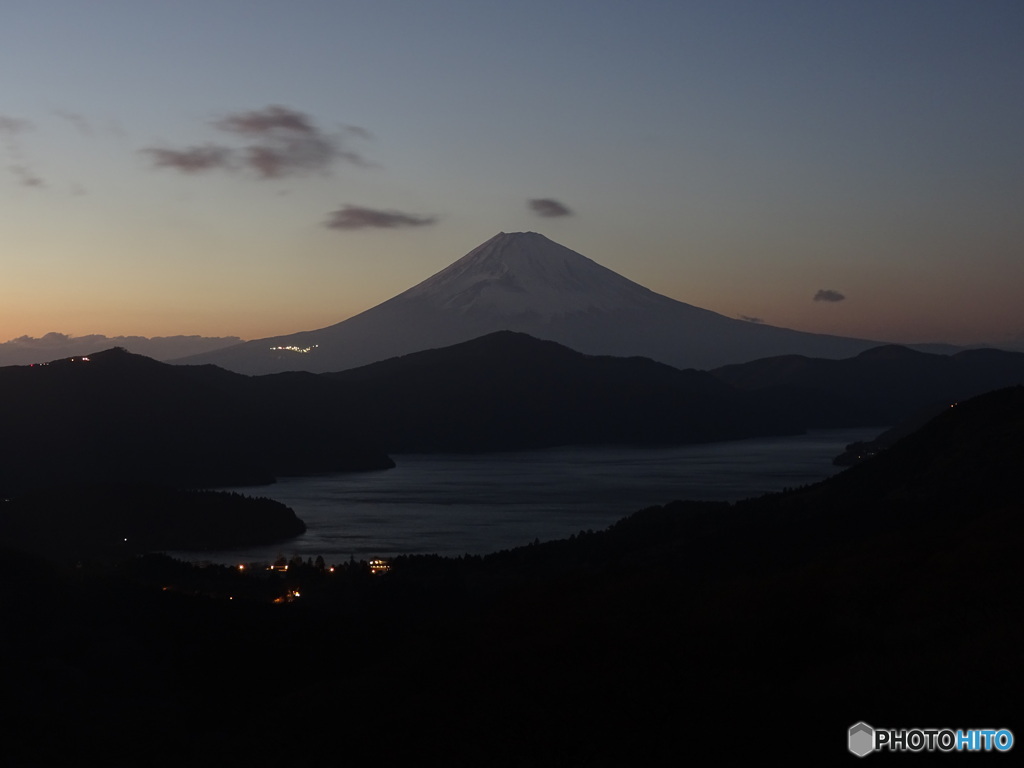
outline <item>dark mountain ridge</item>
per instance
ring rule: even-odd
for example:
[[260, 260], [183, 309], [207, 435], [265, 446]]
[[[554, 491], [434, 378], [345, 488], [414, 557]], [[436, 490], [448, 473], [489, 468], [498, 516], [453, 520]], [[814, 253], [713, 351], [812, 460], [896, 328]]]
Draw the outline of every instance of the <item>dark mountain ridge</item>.
[[17, 489], [80, 482], [152, 482], [184, 487], [208, 487], [268, 482], [280, 475], [391, 467], [384, 451], [480, 451], [543, 447], [576, 443], [638, 443], [697, 442], [796, 432], [800, 429], [703, 372], [683, 371], [640, 358], [589, 357], [557, 345], [506, 331], [446, 349], [428, 351], [339, 374], [325, 375], [297, 372], [248, 377], [211, 366], [171, 366], [116, 349], [47, 365], [0, 368], [0, 415], [7, 427], [0, 439], [0, 487], [13, 494]]
[[88, 482], [149, 482], [182, 487], [207, 487], [271, 482], [276, 474], [380, 468], [394, 466], [385, 453], [330, 412], [313, 419], [290, 405], [297, 401], [268, 399], [260, 382], [210, 366], [188, 367], [168, 365], [117, 348], [87, 356], [33, 366], [0, 368], [0, 419], [5, 427], [0, 439], [0, 491], [9, 494], [25, 489]]
[[289, 507], [273, 500], [217, 491], [181, 490], [163, 486], [124, 483], [84, 484], [32, 491], [0, 504], [0, 541], [3, 545], [37, 553], [57, 563], [86, 559], [113, 561], [153, 551], [223, 549], [281, 542], [305, 532], [306, 526]]
[[755, 398], [737, 392], [703, 371], [682, 371], [648, 359], [584, 355], [559, 344], [506, 330], [441, 349], [424, 351], [346, 371], [323, 375], [344, 386], [355, 400], [373, 405], [364, 416], [392, 452], [508, 450], [580, 443], [628, 443], [639, 444], [703, 442], [775, 434], [795, 434], [801, 428], [761, 407]]
[[799, 433], [810, 428], [885, 426], [936, 402], [956, 402], [983, 391], [1024, 381], [1024, 354], [975, 349], [947, 357], [888, 346], [839, 361], [786, 356], [708, 372], [678, 369], [647, 359], [584, 355], [556, 343], [505, 330], [445, 348], [428, 350], [337, 373], [290, 372], [249, 378], [212, 366], [172, 366], [116, 349], [41, 366], [0, 368], [0, 415], [6, 428], [0, 438], [0, 488], [43, 486], [60, 482], [139, 481], [198, 487], [266, 482], [279, 475], [390, 467], [385, 451], [487, 451], [589, 443], [668, 444]]
[[795, 408], [810, 416], [807, 427], [837, 426], [837, 416], [855, 414], [862, 424], [891, 425], [923, 408], [952, 403], [1000, 388], [1024, 382], [1024, 353], [987, 349], [965, 350], [952, 355], [926, 353], [895, 345], [887, 345], [864, 351], [854, 357], [836, 360], [790, 355], [770, 358], [714, 369], [711, 374], [742, 391], [778, 395], [781, 408]]

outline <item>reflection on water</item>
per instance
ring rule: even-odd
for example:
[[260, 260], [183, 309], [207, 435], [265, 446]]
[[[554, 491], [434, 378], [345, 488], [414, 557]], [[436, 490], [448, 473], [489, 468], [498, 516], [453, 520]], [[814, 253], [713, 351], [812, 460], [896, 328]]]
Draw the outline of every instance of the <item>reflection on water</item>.
[[600, 530], [637, 509], [678, 499], [735, 500], [817, 481], [836, 472], [830, 460], [850, 442], [873, 438], [881, 429], [820, 431], [797, 437], [755, 439], [706, 445], [660, 448], [578, 447], [479, 455], [395, 455], [396, 468], [385, 471], [286, 479], [270, 487], [233, 489], [251, 495], [267, 496], [291, 506], [308, 527], [306, 534], [278, 545], [208, 553], [172, 553], [179, 557], [216, 562], [271, 561], [279, 555], [309, 557], [322, 555], [330, 562], [407, 553], [482, 554], [539, 540], [562, 538], [584, 529]]

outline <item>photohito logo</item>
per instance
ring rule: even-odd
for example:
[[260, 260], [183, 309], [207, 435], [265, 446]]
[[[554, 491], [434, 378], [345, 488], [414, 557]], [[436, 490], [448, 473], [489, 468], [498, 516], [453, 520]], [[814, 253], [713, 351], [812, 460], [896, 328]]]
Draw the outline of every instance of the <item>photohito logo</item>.
[[972, 729], [968, 730], [936, 729], [877, 729], [863, 722], [858, 722], [848, 730], [848, 750], [860, 758], [874, 751], [888, 750], [896, 752], [941, 751], [945, 752], [956, 751], [1007, 751], [1013, 746], [1013, 733], [1008, 729]]

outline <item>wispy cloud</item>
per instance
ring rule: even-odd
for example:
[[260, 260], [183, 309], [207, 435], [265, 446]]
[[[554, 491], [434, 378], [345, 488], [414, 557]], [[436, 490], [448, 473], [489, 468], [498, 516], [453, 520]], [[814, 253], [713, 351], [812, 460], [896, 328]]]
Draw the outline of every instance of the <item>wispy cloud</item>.
[[5, 140], [9, 140], [10, 138], [33, 130], [33, 124], [29, 121], [19, 118], [9, 117], [11, 116], [0, 115], [0, 134]]
[[436, 222], [436, 217], [428, 217], [418, 216], [398, 211], [373, 209], [354, 205], [344, 205], [343, 207], [331, 213], [325, 225], [331, 229], [351, 230], [371, 228], [379, 228], [388, 229], [431, 225]]
[[812, 299], [817, 302], [821, 301], [828, 302], [840, 302], [846, 299], [845, 295], [838, 291], [827, 289], [819, 289]]
[[203, 146], [178, 150], [159, 148], [148, 148], [141, 151], [150, 155], [154, 166], [170, 168], [186, 173], [199, 173], [218, 168], [228, 168], [231, 164], [231, 150], [225, 147], [210, 144]]
[[27, 120], [4, 115], [0, 115], [0, 141], [9, 162], [8, 169], [17, 180], [20, 185], [28, 187], [44, 187], [46, 182], [34, 171], [27, 159], [21, 145], [21, 136], [35, 130], [33, 123]]
[[45, 181], [37, 175], [29, 168], [22, 164], [14, 164], [7, 167], [22, 186], [31, 187], [46, 187]]
[[54, 114], [69, 122], [78, 132], [84, 136], [93, 136], [93, 129], [91, 123], [81, 114], [65, 110], [55, 110]]
[[318, 134], [308, 117], [302, 113], [279, 106], [270, 106], [264, 109], [232, 114], [214, 122], [214, 126], [229, 132], [255, 136], [272, 135], [281, 131], [299, 134], [314, 135]]
[[[277, 179], [314, 172], [326, 172], [338, 162], [361, 166], [368, 164], [360, 154], [346, 147], [341, 137], [326, 134], [319, 130], [308, 115], [282, 106], [269, 106], [263, 109], [230, 114], [213, 122], [212, 126], [219, 131], [250, 143], [239, 146], [215, 144], [179, 149], [149, 147], [142, 151], [152, 158], [154, 167], [172, 168], [185, 173], [198, 173], [214, 170], [248, 170], [261, 179]], [[346, 128], [346, 132], [355, 135], [363, 129]]]
[[543, 217], [561, 217], [573, 215], [573, 211], [559, 201], [548, 198], [539, 198], [537, 199], [529, 199], [528, 204], [529, 208], [536, 214]]
[[739, 319], [743, 320], [750, 323], [761, 324], [765, 322], [763, 318], [749, 316], [743, 315], [738, 315]]
[[360, 126], [345, 124], [342, 127], [346, 132], [361, 139], [369, 140], [373, 138], [372, 133], [366, 129]]

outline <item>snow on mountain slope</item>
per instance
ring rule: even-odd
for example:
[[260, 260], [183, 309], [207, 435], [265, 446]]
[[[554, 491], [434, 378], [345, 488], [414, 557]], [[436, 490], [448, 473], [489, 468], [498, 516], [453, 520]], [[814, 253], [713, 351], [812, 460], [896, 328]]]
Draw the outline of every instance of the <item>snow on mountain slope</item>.
[[822, 357], [846, 357], [876, 346], [877, 342], [805, 333], [737, 320], [660, 295], [539, 234], [531, 233], [500, 233], [449, 266], [406, 291], [341, 323], [317, 330], [259, 340], [177, 361], [184, 363], [211, 363], [243, 373], [260, 374], [287, 370], [338, 371], [421, 350], [446, 346], [502, 330], [517, 331], [558, 342], [584, 353], [647, 357], [681, 368], [710, 368], [779, 354], [799, 354]]
[[497, 314], [505, 317], [530, 314], [549, 319], [589, 310], [610, 311], [637, 305], [651, 305], [666, 299], [585, 257], [536, 233], [500, 233], [443, 270], [400, 295], [395, 299], [424, 297], [434, 306], [467, 314]]

